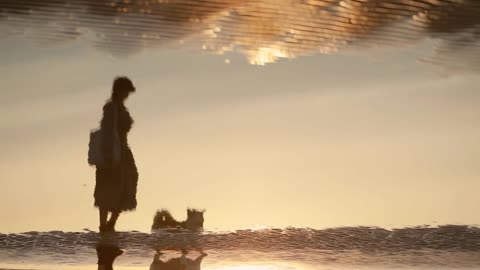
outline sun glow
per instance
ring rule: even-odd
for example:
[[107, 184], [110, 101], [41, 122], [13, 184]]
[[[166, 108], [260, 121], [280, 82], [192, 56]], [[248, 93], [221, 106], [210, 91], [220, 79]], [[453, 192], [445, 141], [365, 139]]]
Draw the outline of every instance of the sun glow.
[[289, 57], [288, 53], [284, 50], [276, 48], [270, 48], [262, 47], [264, 48], [260, 48], [256, 51], [253, 51], [249, 57], [249, 60], [251, 64], [256, 65], [264, 65], [268, 63], [272, 63], [274, 62], [279, 58], [287, 58]]

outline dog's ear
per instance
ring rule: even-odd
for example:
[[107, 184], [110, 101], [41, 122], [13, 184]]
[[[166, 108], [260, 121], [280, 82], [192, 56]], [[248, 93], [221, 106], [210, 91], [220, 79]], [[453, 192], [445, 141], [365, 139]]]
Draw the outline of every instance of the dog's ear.
[[187, 216], [189, 216], [193, 213], [192, 209], [188, 208], [187, 211]]

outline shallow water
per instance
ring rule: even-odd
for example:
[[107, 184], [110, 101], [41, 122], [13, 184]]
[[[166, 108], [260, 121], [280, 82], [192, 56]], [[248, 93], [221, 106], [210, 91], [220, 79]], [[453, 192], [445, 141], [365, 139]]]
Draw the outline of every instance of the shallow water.
[[[480, 228], [464, 226], [441, 226], [439, 227], [420, 227], [389, 230], [380, 228], [358, 227], [350, 227], [319, 230], [300, 228], [249, 230], [230, 232], [204, 232], [200, 233], [163, 231], [151, 233], [135, 232], [120, 232], [101, 235], [93, 231], [75, 232], [52, 231], [48, 232], [28, 232], [17, 234], [0, 234], [0, 269], [95, 269], [97, 261], [96, 246], [116, 246], [125, 252], [115, 260], [114, 269], [149, 269], [157, 250], [163, 253], [158, 259], [166, 262], [170, 258], [181, 258], [181, 249], [186, 249], [190, 253], [183, 259], [190, 258], [190, 262], [199, 257], [202, 250], [209, 255], [201, 259], [201, 269], [249, 270], [292, 269], [478, 269], [480, 265]], [[154, 269], [172, 269], [159, 267]]]

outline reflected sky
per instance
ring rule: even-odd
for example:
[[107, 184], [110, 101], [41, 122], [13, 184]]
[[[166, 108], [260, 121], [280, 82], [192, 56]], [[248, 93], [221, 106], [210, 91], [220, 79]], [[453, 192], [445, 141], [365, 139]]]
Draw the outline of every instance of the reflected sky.
[[180, 221], [185, 218], [187, 206], [205, 209], [205, 229], [224, 230], [260, 227], [325, 227], [365, 225], [397, 227], [425, 224], [479, 224], [478, 206], [480, 144], [478, 75], [446, 72], [416, 63], [417, 56], [430, 47], [429, 42], [410, 49], [357, 54], [319, 55], [278, 62], [268, 66], [254, 66], [244, 62], [242, 55], [233, 55], [231, 64], [224, 64], [224, 57], [174, 50], [151, 50], [122, 59], [113, 59], [81, 42], [44, 48], [19, 37], [11, 37], [0, 42], [4, 64], [0, 68], [4, 91], [0, 102], [2, 153], [0, 157], [0, 176], [4, 183], [0, 198], [2, 215], [9, 217], [0, 224], [1, 232], [44, 231], [56, 229], [61, 225], [63, 230], [96, 229], [97, 218], [92, 199], [94, 172], [86, 163], [87, 132], [98, 126], [102, 106], [109, 94], [112, 78], [119, 74], [129, 74], [139, 91], [127, 102], [136, 124], [130, 135], [130, 143], [137, 158], [141, 175], [138, 194], [139, 207], [136, 212], [126, 214], [119, 224], [119, 230], [149, 231], [155, 210], [167, 207]]

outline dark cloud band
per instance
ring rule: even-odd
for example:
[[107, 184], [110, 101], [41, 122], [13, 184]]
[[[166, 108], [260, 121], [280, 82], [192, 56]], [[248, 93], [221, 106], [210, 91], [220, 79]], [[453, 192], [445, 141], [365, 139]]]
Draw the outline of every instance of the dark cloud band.
[[[426, 39], [438, 40], [438, 45], [432, 55], [422, 61], [448, 66], [463, 66], [470, 69], [478, 69], [480, 58], [480, 1], [474, 0], [266, 0], [112, 0], [55, 0], [45, 1], [23, 0], [0, 0], [1, 35], [21, 34], [31, 37], [40, 42], [51, 43], [82, 38], [90, 42], [96, 47], [118, 55], [127, 55], [143, 49], [188, 42], [211, 53], [222, 53], [234, 50], [244, 53], [252, 64], [262, 64], [274, 61], [278, 58], [321, 53], [331, 53], [346, 49], [408, 44]], [[469, 61], [467, 65], [463, 60], [466, 55]]]

